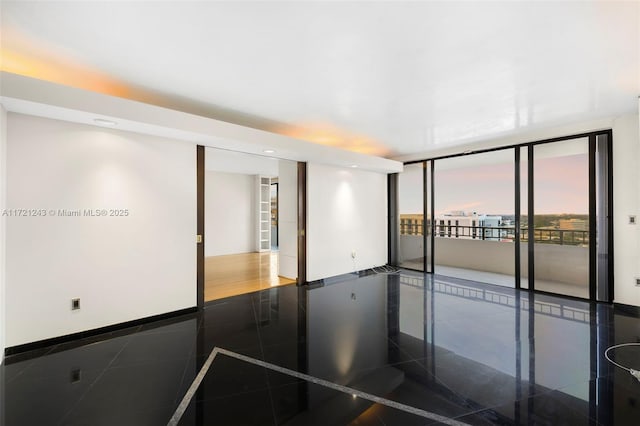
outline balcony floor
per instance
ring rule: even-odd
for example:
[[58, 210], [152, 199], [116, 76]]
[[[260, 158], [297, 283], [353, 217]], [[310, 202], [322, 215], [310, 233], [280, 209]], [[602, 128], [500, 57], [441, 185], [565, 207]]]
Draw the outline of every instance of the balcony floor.
[[[514, 276], [489, 272], [435, 264], [435, 273], [445, 277], [452, 277], [476, 282], [496, 285], [511, 288], [515, 288]], [[589, 296], [589, 291], [588, 284], [581, 286], [559, 282], [540, 280], [536, 280], [535, 289], [543, 291], [563, 295], [587, 299]], [[423, 266], [422, 259], [415, 259], [402, 262], [401, 266], [410, 269], [421, 270]], [[521, 286], [524, 289], [528, 288], [528, 282], [524, 276]]]

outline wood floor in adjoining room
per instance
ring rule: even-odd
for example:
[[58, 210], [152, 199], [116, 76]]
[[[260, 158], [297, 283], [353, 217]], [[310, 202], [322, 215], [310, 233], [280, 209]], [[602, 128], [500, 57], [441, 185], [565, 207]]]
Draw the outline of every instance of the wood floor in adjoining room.
[[247, 253], [206, 257], [205, 262], [205, 301], [209, 301], [236, 295], [252, 292], [296, 282], [294, 280], [278, 276], [278, 252], [266, 252], [256, 253]]

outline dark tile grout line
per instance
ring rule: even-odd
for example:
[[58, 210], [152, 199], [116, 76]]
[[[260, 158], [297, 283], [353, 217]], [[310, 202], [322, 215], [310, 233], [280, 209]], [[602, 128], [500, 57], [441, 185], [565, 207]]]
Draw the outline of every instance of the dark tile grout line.
[[[265, 359], [265, 354], [262, 342], [262, 339], [260, 331], [260, 325], [257, 314], [254, 297], [251, 297], [251, 301], [254, 318], [259, 345], [261, 355], [262, 359]], [[263, 367], [269, 397], [274, 426], [277, 425], [277, 418], [273, 398], [273, 393], [272, 393], [269, 379], [269, 375], [267, 369]]]
[[[520, 402], [525, 402], [531, 399], [539, 398], [544, 396], [548, 396], [555, 392], [562, 391], [560, 390], [576, 384], [582, 383], [584, 381], [578, 381], [561, 387], [547, 390], [543, 392], [537, 393], [518, 399], [514, 399], [505, 404], [496, 404], [478, 409], [471, 412], [453, 417], [455, 419], [459, 419], [487, 411], [491, 411], [511, 403]], [[560, 403], [566, 408], [572, 411], [576, 412], [577, 411], [567, 405], [560, 401]], [[589, 416], [583, 416], [585, 419], [594, 420]], [[603, 376], [604, 377], [608, 377], [611, 375]], [[591, 379], [588, 381], [595, 380], [596, 379]]]
[[[282, 367], [263, 361], [217, 347], [214, 347], [207, 360], [198, 374], [168, 423], [167, 426], [176, 426], [186, 410], [205, 376], [209, 372], [215, 358], [220, 354], [242, 361], [284, 374], [289, 375], [316, 385], [323, 386], [336, 391], [352, 395], [358, 396], [366, 400], [428, 419], [437, 421], [441, 423], [456, 426], [468, 426], [466, 423], [459, 421], [454, 418], [450, 418], [380, 397], [355, 389], [344, 386], [322, 379]], [[277, 426], [277, 418], [273, 423]], [[459, 417], [463, 417], [470, 414], [468, 413]]]
[[[394, 363], [389, 363], [386, 365], [396, 365], [412, 363], [416, 364], [429, 375], [431, 374], [419, 361], [424, 358], [416, 358], [411, 354], [391, 340], [386, 339], [409, 358], [405, 361], [401, 361]], [[485, 407], [476, 410], [472, 410], [454, 417], [454, 419], [460, 418], [496, 408], [502, 406], [498, 404], [497, 406]], [[453, 390], [445, 383], [439, 380], [438, 381], [439, 384], [445, 387], [462, 401], [467, 399]], [[261, 335], [258, 326], [258, 334], [260, 342], [260, 348], [262, 356], [262, 359], [266, 361], [263, 348]], [[527, 399], [547, 394], [553, 391], [553, 389], [546, 392], [528, 397]], [[271, 387], [268, 377], [267, 380], [270, 391]], [[256, 315], [255, 306], [253, 306], [254, 314], [254, 318]], [[275, 387], [276, 388], [288, 385], [280, 385]], [[255, 303], [253, 297], [251, 302]], [[256, 326], [258, 322], [256, 318]]]
[[[546, 396], [558, 390], [553, 390], [537, 394], [521, 399], [515, 399], [505, 404], [497, 404], [473, 411], [469, 413], [463, 414], [454, 417], [452, 418], [458, 420], [468, 416], [473, 416], [485, 412], [491, 412], [494, 410], [512, 403], [519, 402], [527, 402], [528, 400], [538, 398], [544, 396]], [[595, 424], [600, 425], [596, 420], [587, 415], [581, 417], [595, 422]], [[581, 414], [565, 404], [560, 402], [566, 409], [570, 410], [579, 414]]]
[[[176, 391], [176, 395], [174, 399], [174, 405], [178, 404], [180, 396], [180, 391], [182, 386], [185, 381], [187, 370], [189, 365], [189, 361], [193, 358], [197, 367], [197, 361], [198, 353], [195, 358], [193, 355], [197, 350], [197, 343], [196, 345], [192, 345], [192, 349], [190, 350], [189, 355], [185, 364], [181, 378]], [[196, 340], [200, 330], [202, 319], [203, 318], [199, 318], [199, 320], [196, 326]]]
[[126, 348], [133, 339], [135, 335], [141, 326], [138, 326], [138, 329], [126, 337], [128, 338], [123, 346], [102, 371], [96, 378], [87, 388], [85, 392], [81, 395], [75, 403], [60, 420], [58, 424], [64, 424], [65, 419], [79, 406], [82, 401], [93, 388], [96, 384], [104, 375], [111, 366], [120, 355]]
[[[269, 386], [264, 386], [256, 387], [251, 389], [229, 393], [224, 393], [226, 394], [195, 400], [201, 402], [215, 401], [230, 398], [262, 392], [267, 391]], [[281, 387], [290, 385], [295, 383], [291, 383], [287, 385], [274, 386], [273, 389], [277, 389]]]
[[216, 347], [214, 350], [223, 355], [266, 368], [307, 381], [313, 384], [321, 386], [340, 392], [351, 395], [355, 395], [369, 401], [383, 405], [429, 419], [438, 421], [445, 424], [459, 426], [466, 426], [466, 424], [447, 417], [433, 413], [404, 404], [373, 395], [356, 389], [341, 385], [303, 373], [297, 371], [282, 367], [221, 348]]
[[203, 366], [194, 379], [174, 413], [167, 424], [167, 426], [176, 426], [182, 417], [205, 376], [208, 372], [218, 352], [216, 347], [214, 348], [205, 362]]
[[[425, 367], [421, 364], [420, 360], [428, 358], [427, 357], [419, 358], [414, 358], [414, 356], [405, 350], [397, 344], [392, 340], [387, 338], [387, 341], [393, 345], [399, 350], [409, 357], [409, 361], [405, 362], [412, 362], [416, 364], [430, 376], [428, 377], [432, 377], [432, 373]], [[444, 387], [450, 392], [454, 395], [462, 400], [466, 400], [466, 398], [461, 395], [457, 392], [452, 389], [446, 384], [440, 380], [436, 377], [432, 378], [439, 384]], [[401, 363], [395, 363], [391, 365], [396, 365]]]
[[[386, 364], [391, 366], [396, 365], [412, 363], [416, 364], [431, 376], [431, 372], [426, 369], [420, 362], [422, 359], [426, 359], [426, 357], [420, 358], [415, 358], [408, 352], [391, 340], [387, 340], [402, 352], [410, 358], [406, 361], [390, 364]], [[572, 385], [574, 383], [554, 389], [548, 389], [547, 391], [528, 396], [524, 399], [515, 399], [511, 402], [524, 401], [541, 396], [550, 394], [553, 392]], [[493, 406], [485, 407], [475, 410], [453, 417], [454, 419], [458, 419], [470, 415], [485, 411], [495, 409], [505, 404], [498, 404]], [[452, 389], [444, 382], [436, 377], [435, 378], [436, 382], [446, 388], [453, 394], [462, 400], [466, 401], [468, 399]], [[603, 378], [611, 376], [611, 375], [597, 377], [599, 378]], [[455, 403], [457, 405], [461, 404]]]
[[[47, 352], [40, 356], [35, 358], [30, 358], [22, 362], [28, 362], [25, 366], [11, 378], [6, 381], [4, 385], [9, 385], [15, 380], [19, 378], [36, 363], [43, 357], [47, 356], [53, 347], [47, 351]], [[7, 364], [3, 364], [1, 368], [7, 368]], [[8, 364], [9, 365], [14, 365], [18, 363]]]
[[375, 414], [375, 416], [382, 426], [386, 426], [386, 424], [381, 417], [377, 414]]
[[[43, 348], [30, 350], [13, 354], [6, 357], [3, 365], [14, 365], [20, 363], [32, 361], [36, 361], [46, 356], [77, 349], [83, 347], [112, 340], [118, 338], [125, 338], [139, 333], [148, 331], [153, 333], [157, 328], [172, 324], [177, 322], [170, 322], [163, 324], [168, 319], [162, 319], [153, 322], [137, 325], [93, 335], [83, 337], [79, 337], [73, 340], [52, 344]], [[185, 320], [180, 316], [169, 320], [175, 321], [179, 318], [177, 321]], [[38, 355], [34, 355], [34, 352], [47, 350]], [[146, 330], [142, 328], [152, 326]]]
[[[10, 380], [6, 383], [9, 383], [21, 376], [28, 370], [32, 368], [37, 363], [39, 359], [54, 353], [59, 349], [60, 345], [53, 345], [43, 354], [34, 359], [26, 360], [29, 363], [22, 369]], [[111, 361], [96, 380], [92, 383], [87, 391], [88, 392], [109, 368], [116, 368], [111, 366], [130, 342], [132, 338], [142, 332], [140, 326], [128, 336], [117, 336], [120, 337], [130, 337], [125, 345]], [[252, 309], [255, 323], [257, 330], [260, 349], [263, 359], [265, 359], [265, 355], [262, 335], [257, 317], [255, 300], [251, 297]], [[424, 368], [419, 361], [420, 358], [414, 358], [411, 354], [391, 340], [388, 340], [395, 346], [406, 355], [410, 358], [407, 362], [414, 362], [418, 361], [419, 366]], [[200, 328], [204, 322], [204, 316], [199, 318], [197, 329], [200, 332]], [[186, 373], [187, 365], [185, 368], [180, 385], [183, 384]], [[614, 373], [607, 375], [594, 377], [593, 379], [610, 377]], [[475, 411], [476, 413], [492, 409], [490, 407], [486, 407], [481, 410]], [[607, 321], [604, 326], [610, 326], [611, 321]], [[271, 387], [267, 375], [267, 387]], [[468, 413], [458, 417], [464, 417], [473, 413]], [[534, 398], [543, 394], [531, 396], [528, 398]], [[86, 396], [86, 392], [82, 395], [81, 399]], [[193, 355], [193, 348], [189, 353]], [[110, 340], [114, 337], [110, 337], [105, 340]], [[302, 304], [297, 304], [303, 308]], [[272, 401], [272, 411], [273, 409], [273, 399]], [[180, 393], [180, 389], [176, 392]], [[67, 413], [65, 417], [69, 414]]]
[[[85, 347], [92, 345], [111, 341], [117, 338], [131, 338], [142, 332], [143, 325], [133, 326], [134, 330], [128, 330], [120, 334], [112, 332], [106, 333], [102, 336], [94, 341], [91, 337], [81, 338], [69, 345], [68, 343], [60, 343], [49, 346], [42, 354], [32, 357], [28, 355], [26, 359], [13, 362], [10, 361], [8, 364], [3, 364], [2, 368], [6, 368], [6, 366], [25, 363], [25, 366], [13, 377], [5, 382], [5, 384], [9, 384], [19, 378], [41, 360], [49, 356]], [[25, 354], [16, 354], [9, 357], [11, 358], [23, 356]], [[91, 339], [91, 342], [79, 343], [87, 339]]]
[[[22, 369], [12, 378], [6, 381], [5, 385], [8, 385], [21, 376], [35, 364], [44, 357], [50, 355], [58, 345], [52, 345], [46, 352], [39, 356], [33, 358], [29, 358], [22, 362], [27, 362], [27, 365]], [[3, 364], [1, 368], [6, 368], [7, 364]], [[21, 361], [11, 364], [7, 365], [14, 365], [20, 362]]]

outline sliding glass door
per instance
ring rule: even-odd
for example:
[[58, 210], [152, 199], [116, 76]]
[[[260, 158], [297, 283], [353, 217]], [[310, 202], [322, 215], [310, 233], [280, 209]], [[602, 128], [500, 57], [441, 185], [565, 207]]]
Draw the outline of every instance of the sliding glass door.
[[425, 233], [424, 194], [425, 164], [421, 162], [416, 164], [406, 165], [403, 172], [398, 175], [398, 210], [399, 222], [398, 265], [405, 268], [423, 271], [425, 262]]
[[595, 295], [596, 300], [608, 302], [613, 300], [613, 219], [611, 214], [613, 205], [613, 189], [611, 176], [612, 172], [612, 160], [611, 133], [604, 133], [591, 138], [589, 144], [593, 144], [595, 138], [595, 174], [593, 183], [596, 198], [593, 202], [590, 210], [591, 218], [590, 224], [594, 227], [596, 247], [591, 249], [592, 263], [595, 256], [595, 263], [592, 267], [592, 280], [595, 275], [596, 284]]
[[613, 301], [612, 251], [612, 185], [611, 130], [590, 133], [469, 154], [463, 154], [427, 160], [407, 165], [397, 179], [397, 238], [398, 266], [463, 279], [518, 288], [525, 288], [592, 300]]
[[589, 142], [587, 137], [571, 140], [537, 145], [533, 147], [533, 224], [533, 253], [535, 289], [560, 294], [589, 299], [590, 236], [589, 193]]
[[504, 286], [514, 287], [515, 255], [514, 247], [515, 231], [514, 197], [514, 159], [513, 148], [491, 152], [436, 160], [434, 177], [435, 187], [435, 272], [443, 275], [489, 283]]

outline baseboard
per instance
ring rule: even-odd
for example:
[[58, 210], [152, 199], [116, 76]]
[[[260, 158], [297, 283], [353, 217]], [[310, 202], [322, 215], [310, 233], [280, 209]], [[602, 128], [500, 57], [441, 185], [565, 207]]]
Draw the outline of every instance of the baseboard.
[[636, 318], [640, 318], [640, 307], [616, 302], [612, 305], [614, 305], [614, 312], [617, 314], [621, 314], [630, 317]]
[[89, 337], [97, 336], [101, 334], [110, 333], [128, 328], [137, 326], [196, 312], [198, 307], [192, 307], [166, 313], [147, 317], [94, 329], [74, 333], [66, 335], [18, 345], [5, 348], [4, 355], [6, 357], [51, 346], [69, 342]]
[[377, 274], [370, 268], [368, 269], [360, 270], [334, 276], [311, 281], [308, 281], [306, 285], [311, 288], [320, 287], [324, 285], [333, 284], [339, 282], [347, 281], [356, 278], [361, 278], [367, 276]]

